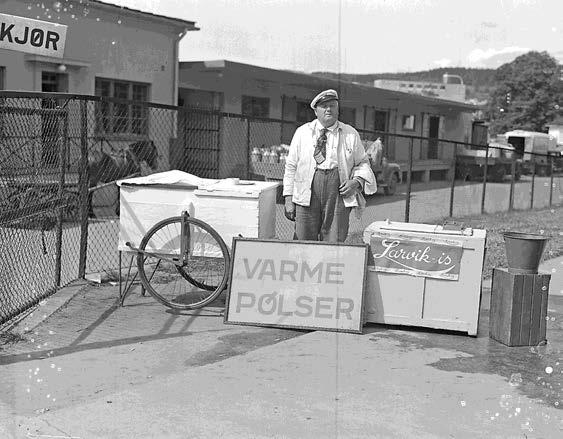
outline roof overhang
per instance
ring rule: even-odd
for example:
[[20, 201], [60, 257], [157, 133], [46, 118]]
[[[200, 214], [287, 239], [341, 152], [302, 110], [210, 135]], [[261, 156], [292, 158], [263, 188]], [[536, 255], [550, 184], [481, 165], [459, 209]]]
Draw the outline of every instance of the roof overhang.
[[290, 77], [293, 82], [297, 82], [301, 79], [306, 80], [302, 85], [306, 86], [308, 82], [315, 82], [323, 86], [328, 86], [336, 89], [343, 85], [350, 87], [356, 87], [368, 92], [377, 90], [377, 92], [382, 93], [388, 100], [399, 101], [407, 99], [411, 101], [434, 106], [451, 111], [452, 110], [462, 112], [475, 112], [482, 109], [480, 106], [468, 103], [408, 93], [357, 83], [346, 81], [339, 81], [335, 79], [322, 77], [313, 74], [284, 70], [280, 70], [221, 59], [215, 59], [217, 60], [179, 61], [180, 70], [184, 66], [201, 66], [202, 69], [206, 69], [209, 73], [213, 72], [217, 73], [223, 69], [236, 68], [241, 68], [246, 69], [257, 74], [266, 75], [270, 72], [274, 71], [284, 73]]
[[91, 62], [66, 58], [59, 58], [40, 55], [30, 54], [26, 54], [23, 59], [28, 62], [41, 63], [51, 64], [64, 65], [68, 67], [83, 68], [87, 68], [91, 66]]
[[156, 20], [162, 23], [167, 22], [183, 30], [181, 38], [185, 32], [192, 31], [196, 31], [201, 30], [195, 24], [195, 22], [181, 19], [143, 11], [107, 2], [103, 2], [99, 0], [90, 0], [90, 3], [102, 9], [112, 10], [111, 12], [115, 13], [115, 9], [129, 14], [138, 16], [141, 18]]

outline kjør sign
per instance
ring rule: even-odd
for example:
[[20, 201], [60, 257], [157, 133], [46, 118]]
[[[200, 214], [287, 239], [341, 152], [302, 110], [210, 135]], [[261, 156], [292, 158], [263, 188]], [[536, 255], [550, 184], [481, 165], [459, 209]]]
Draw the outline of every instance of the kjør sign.
[[62, 58], [64, 54], [67, 26], [28, 18], [4, 14], [0, 14], [0, 49], [5, 49], [23, 52], [40, 55]]
[[363, 323], [363, 295], [366, 278], [367, 245], [349, 245], [299, 241], [285, 242], [281, 241], [235, 238], [234, 242], [225, 323], [317, 329], [360, 333]]

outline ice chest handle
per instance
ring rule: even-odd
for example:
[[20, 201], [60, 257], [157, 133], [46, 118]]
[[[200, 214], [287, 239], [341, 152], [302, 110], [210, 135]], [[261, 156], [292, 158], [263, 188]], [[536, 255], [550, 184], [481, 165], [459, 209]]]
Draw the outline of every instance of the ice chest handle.
[[378, 227], [381, 230], [412, 232], [434, 234], [460, 235], [465, 236], [473, 236], [473, 228], [464, 228], [460, 225], [454, 224], [434, 225], [426, 224], [414, 224], [410, 225], [407, 223], [394, 224], [389, 221]]

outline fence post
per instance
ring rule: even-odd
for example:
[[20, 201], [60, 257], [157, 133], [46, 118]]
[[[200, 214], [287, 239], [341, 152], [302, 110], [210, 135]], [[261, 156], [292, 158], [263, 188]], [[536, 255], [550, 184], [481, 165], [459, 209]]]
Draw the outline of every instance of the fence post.
[[516, 173], [516, 158], [513, 157], [511, 165], [511, 180], [509, 196], [509, 205], [508, 210], [511, 211], [513, 210], [514, 198], [515, 179]]
[[485, 211], [486, 188], [487, 177], [488, 173], [488, 160], [489, 146], [488, 144], [486, 145], [485, 154], [484, 174], [483, 179], [483, 186], [481, 204], [480, 212], [482, 215]]
[[454, 202], [455, 184], [456, 167], [457, 159], [456, 161], [457, 154], [458, 144], [456, 141], [454, 144], [454, 153], [453, 170], [450, 191], [450, 198], [449, 213], [449, 217], [453, 217], [453, 209]]
[[532, 174], [531, 194], [530, 207], [530, 209], [533, 209], [534, 199], [535, 184], [536, 166], [535, 156], [532, 156], [534, 160], [533, 159]]
[[409, 156], [408, 162], [407, 185], [407, 192], [405, 210], [405, 222], [409, 223], [410, 219], [410, 200], [411, 196], [412, 178], [413, 156], [413, 140], [411, 137], [410, 141]]
[[218, 179], [221, 178], [221, 164], [222, 166], [221, 157], [222, 137], [223, 117], [223, 113], [219, 112], [217, 122], [218, 131], [217, 142], [217, 169], [216, 173], [213, 177]]
[[78, 278], [84, 278], [86, 267], [88, 228], [89, 200], [89, 182], [87, 133], [88, 128], [87, 117], [87, 101], [81, 99], [80, 104], [80, 150], [79, 173], [79, 180], [78, 185], [80, 205], [80, 238], [79, 253]]
[[246, 154], [246, 174], [245, 178], [248, 179], [250, 178], [250, 119], [251, 118], [247, 117], [247, 133]]
[[554, 156], [550, 155], [549, 157], [550, 163], [550, 186], [549, 203], [549, 207], [553, 206], [552, 205], [553, 194], [554, 180]]
[[[56, 250], [55, 261], [55, 288], [59, 287], [61, 283], [61, 277], [62, 241], [63, 210], [67, 207], [63, 202], [65, 189], [65, 177], [68, 142], [68, 116], [61, 112], [63, 119], [63, 130], [62, 135], [59, 131], [60, 148], [59, 149], [59, 178], [57, 196], [57, 205], [61, 204], [65, 207], [57, 207], [56, 215], [57, 219], [56, 226], [56, 237], [55, 246]], [[58, 114], [59, 108], [57, 104], [56, 108], [55, 121], [61, 116]]]

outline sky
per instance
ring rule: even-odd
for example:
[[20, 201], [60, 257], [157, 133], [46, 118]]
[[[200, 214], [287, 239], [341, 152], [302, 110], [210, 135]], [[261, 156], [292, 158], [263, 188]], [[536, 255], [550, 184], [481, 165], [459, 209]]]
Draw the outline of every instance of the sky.
[[186, 33], [180, 44], [180, 61], [190, 61], [223, 59], [266, 67], [307, 72], [326, 71], [345, 73], [380, 73], [418, 71], [441, 67], [468, 67], [495, 68], [530, 50], [546, 51], [563, 63], [563, 0], [258, 0], [107, 0], [112, 3], [154, 13], [196, 22], [200, 30]]

